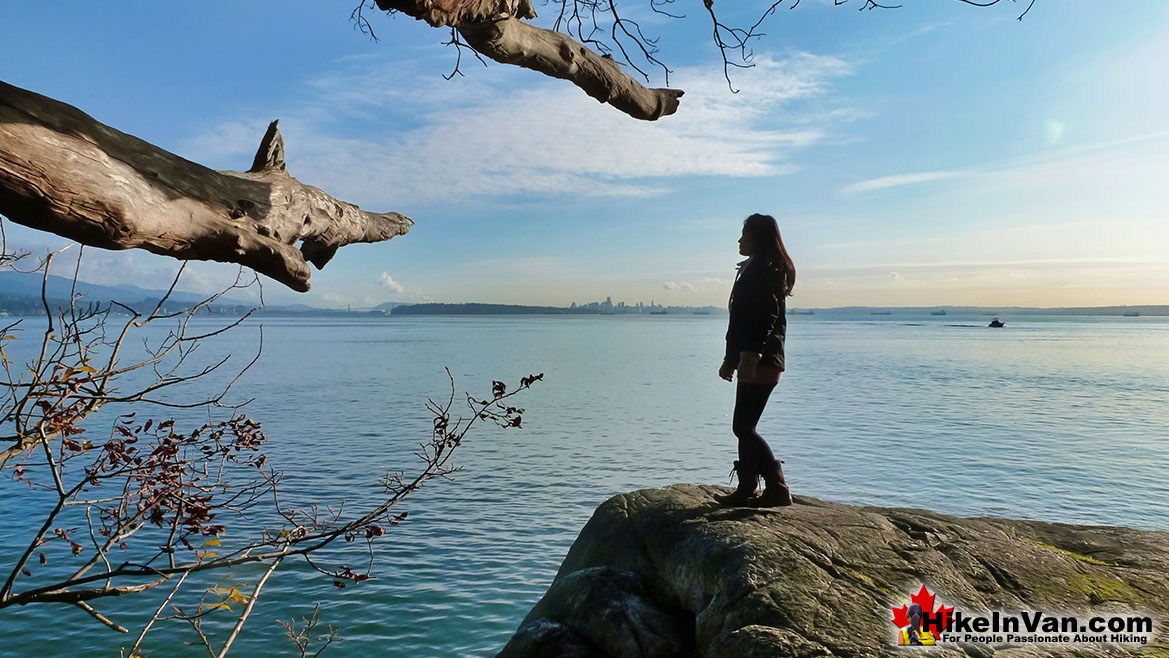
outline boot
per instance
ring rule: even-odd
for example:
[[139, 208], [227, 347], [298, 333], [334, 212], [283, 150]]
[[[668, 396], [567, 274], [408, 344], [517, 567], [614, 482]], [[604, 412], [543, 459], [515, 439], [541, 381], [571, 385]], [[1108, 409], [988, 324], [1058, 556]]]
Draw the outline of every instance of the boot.
[[715, 500], [722, 504], [730, 506], [747, 506], [756, 497], [758, 478], [758, 474], [754, 469], [739, 461], [735, 461], [732, 473], [737, 475], [740, 483], [734, 493], [714, 496]]
[[792, 499], [782, 471], [782, 460], [775, 460], [772, 468], [765, 468], [761, 474], [765, 483], [765, 490], [763, 494], [750, 502], [753, 507], [779, 507], [792, 505]]

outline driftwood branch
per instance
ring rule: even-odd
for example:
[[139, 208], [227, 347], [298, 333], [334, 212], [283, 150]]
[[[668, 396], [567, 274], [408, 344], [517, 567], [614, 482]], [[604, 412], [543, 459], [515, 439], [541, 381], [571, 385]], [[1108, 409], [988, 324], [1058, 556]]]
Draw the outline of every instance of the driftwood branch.
[[[448, 79], [458, 72], [463, 49], [467, 44], [476, 52], [499, 62], [528, 68], [550, 76], [570, 81], [592, 97], [635, 118], [652, 121], [677, 111], [682, 90], [646, 87], [630, 74], [635, 72], [648, 84], [649, 78], [639, 62], [660, 68], [665, 73], [665, 84], [668, 88], [670, 70], [658, 56], [658, 40], [644, 32], [638, 22], [621, 15], [617, 8], [631, 3], [620, 0], [543, 0], [541, 4], [553, 11], [552, 29], [543, 29], [526, 21], [536, 18], [532, 0], [359, 0], [351, 15], [355, 28], [372, 37], [372, 28], [364, 13], [367, 7], [402, 13], [438, 28], [451, 28], [453, 38], [445, 43], [457, 49], [455, 69]], [[761, 13], [752, 25], [737, 26], [723, 23], [714, 5], [732, 7], [753, 4], [726, 0], [701, 0], [711, 18], [713, 42], [722, 55], [724, 75], [732, 92], [738, 93], [731, 81], [731, 69], [753, 67], [751, 43], [765, 35], [759, 29], [786, 0], [768, 0], [758, 3]], [[686, 16], [666, 10], [677, 0], [648, 0], [649, 9], [659, 16], [683, 20]], [[901, 5], [873, 0], [858, 0], [859, 9], [895, 9]], [[970, 6], [989, 7], [1005, 0], [957, 0]], [[1011, 0], [1028, 4], [1019, 17], [1021, 21], [1037, 0]], [[847, 5], [850, 0], [833, 0], [836, 6]], [[796, 9], [800, 0], [792, 0], [787, 8]]]
[[26, 226], [52, 232], [87, 245], [116, 250], [138, 248], [184, 260], [211, 260], [243, 264], [300, 292], [309, 290], [309, 262], [321, 269], [342, 245], [382, 241], [406, 233], [413, 221], [398, 213], [370, 213], [292, 178], [285, 169], [283, 141], [275, 121], [270, 125], [249, 172], [215, 171], [104, 125], [70, 105], [0, 82], [0, 214]]
[[516, 65], [571, 82], [602, 103], [607, 103], [635, 118], [652, 121], [676, 112], [683, 91], [663, 88], [647, 88], [634, 79], [611, 57], [599, 54], [568, 35], [529, 24], [522, 20], [536, 17], [530, 0], [376, 0], [379, 9], [399, 11], [436, 27], [454, 27], [474, 50], [498, 62]]
[[505, 17], [497, 20], [461, 25], [458, 31], [475, 50], [499, 62], [528, 68], [553, 77], [569, 80], [599, 102], [606, 103], [637, 119], [654, 120], [677, 111], [682, 90], [645, 87], [625, 72], [619, 64], [610, 57], [600, 55], [566, 35], [531, 25], [513, 17]]

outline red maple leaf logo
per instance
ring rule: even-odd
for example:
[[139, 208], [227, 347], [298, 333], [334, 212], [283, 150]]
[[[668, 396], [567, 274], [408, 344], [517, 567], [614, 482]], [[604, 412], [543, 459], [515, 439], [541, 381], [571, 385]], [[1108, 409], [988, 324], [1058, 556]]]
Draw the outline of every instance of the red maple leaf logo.
[[[935, 619], [940, 619], [942, 628], [949, 624], [954, 608], [939, 605], [936, 611], [934, 607], [935, 595], [929, 592], [923, 584], [919, 591], [911, 596], [911, 602], [920, 605], [923, 612], [928, 613]], [[911, 624], [908, 614], [909, 605], [891, 608], [894, 614], [892, 621], [898, 628], [904, 628]]]

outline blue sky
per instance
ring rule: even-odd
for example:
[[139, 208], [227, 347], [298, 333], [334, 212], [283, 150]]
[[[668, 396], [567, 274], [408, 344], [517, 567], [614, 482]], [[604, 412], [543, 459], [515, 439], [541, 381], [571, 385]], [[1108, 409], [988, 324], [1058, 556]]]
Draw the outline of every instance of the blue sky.
[[[638, 4], [626, 5], [659, 40], [673, 86], [687, 90], [678, 113], [654, 123], [636, 121], [590, 99], [570, 84], [517, 68], [463, 59], [464, 76], [445, 82], [456, 52], [440, 45], [447, 35], [406, 17], [372, 16], [379, 42], [353, 31], [346, 3], [254, 1], [198, 3], [19, 3], [7, 8], [0, 29], [0, 79], [75, 104], [101, 121], [214, 168], [246, 169], [268, 121], [280, 117], [292, 175], [371, 210], [403, 212], [417, 221], [411, 233], [386, 243], [345, 247], [303, 296], [266, 284], [269, 301], [364, 306], [387, 301], [479, 301], [562, 305], [600, 299], [700, 305], [726, 303], [742, 218], [755, 211], [777, 215], [799, 272], [795, 306], [964, 304], [1050, 306], [1169, 303], [1169, 75], [1169, 5], [1154, 2], [1117, 4], [1086, 0], [1040, 0], [1021, 23], [1016, 2], [980, 9], [957, 2], [910, 0], [898, 11], [856, 11], [860, 4], [807, 0], [770, 18], [755, 48], [755, 68], [732, 73], [740, 94], [729, 93], [701, 2], [679, 2], [683, 22], [650, 15]], [[86, 251], [85, 278], [155, 286], [176, 270], [176, 261], [148, 254]], [[233, 266], [208, 263], [192, 267], [185, 288], [209, 288], [235, 277]], [[36, 249], [58, 244], [52, 236], [9, 226], [11, 241]]]

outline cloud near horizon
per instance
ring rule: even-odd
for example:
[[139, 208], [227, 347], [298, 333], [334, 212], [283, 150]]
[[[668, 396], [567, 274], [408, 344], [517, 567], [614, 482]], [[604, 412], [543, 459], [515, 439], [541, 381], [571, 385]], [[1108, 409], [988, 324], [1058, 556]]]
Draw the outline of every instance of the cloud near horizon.
[[729, 289], [731, 281], [723, 278], [707, 276], [704, 276], [693, 281], [677, 280], [669, 280], [661, 284], [663, 288], [670, 291], [686, 291], [692, 293], [706, 293], [715, 290], [721, 291]]
[[379, 277], [379, 285], [393, 292], [401, 294], [404, 290], [404, 288], [400, 282], [394, 280], [388, 272], [382, 271]]

